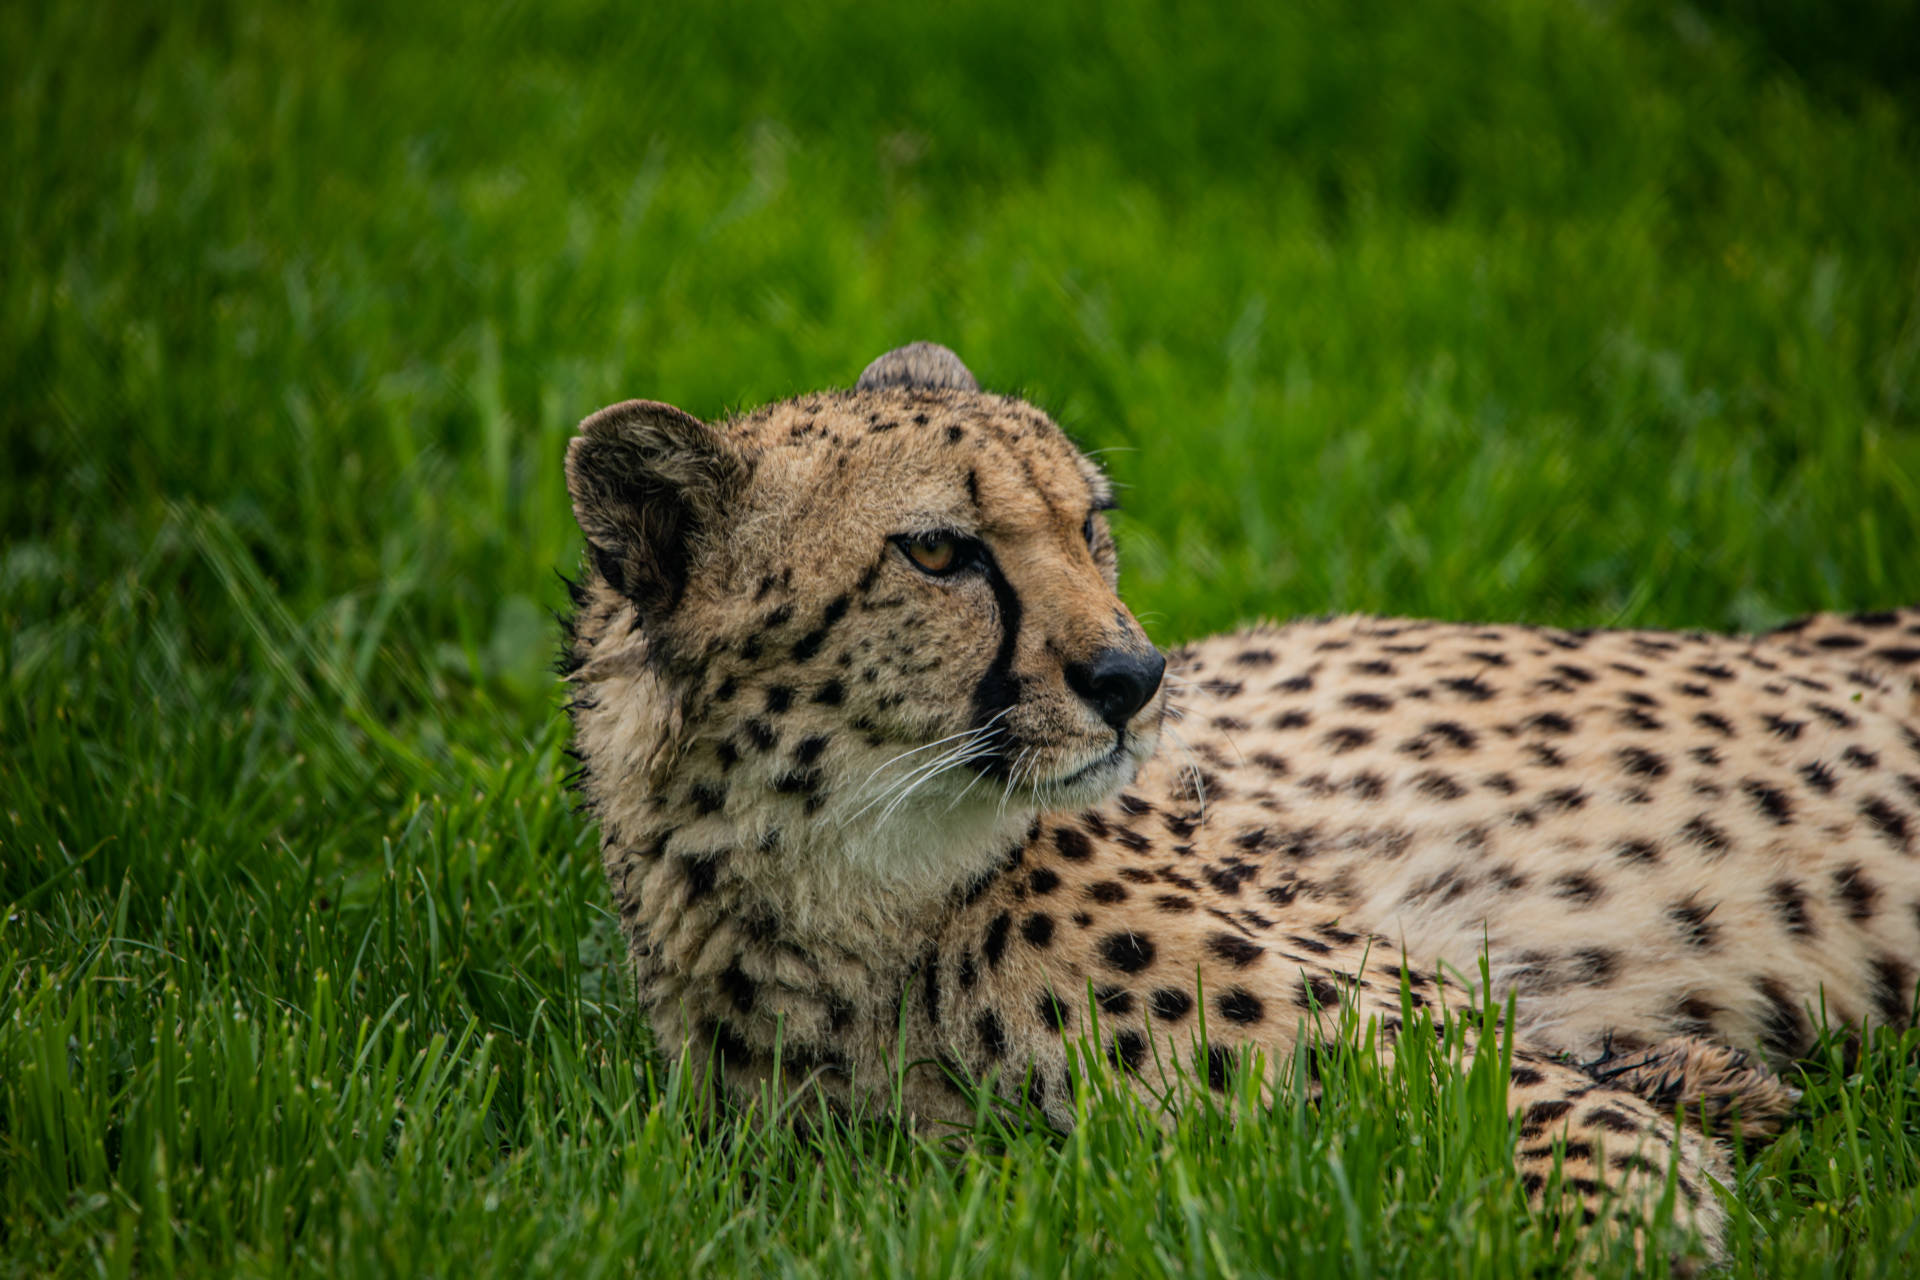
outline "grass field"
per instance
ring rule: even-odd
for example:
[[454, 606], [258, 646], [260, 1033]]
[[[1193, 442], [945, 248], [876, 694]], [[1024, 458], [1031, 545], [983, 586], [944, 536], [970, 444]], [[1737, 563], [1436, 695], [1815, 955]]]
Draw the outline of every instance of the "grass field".
[[[1109, 1099], [1068, 1139], [990, 1131], [963, 1154], [881, 1129], [804, 1143], [779, 1130], [701, 1123], [624, 993], [591, 830], [565, 801], [550, 617], [578, 550], [558, 464], [573, 423], [603, 402], [643, 394], [707, 415], [851, 378], [874, 353], [913, 337], [948, 341], [991, 387], [1022, 390], [1104, 456], [1126, 491], [1123, 588], [1163, 644], [1253, 617], [1352, 609], [1586, 625], [1765, 626], [1800, 611], [1920, 601], [1920, 105], [1914, 25], [1903, 3], [1862, 4], [1844, 28], [1817, 6], [1496, 0], [1454, 6], [1029, 4], [846, 10], [810, 0], [641, 8], [415, 3], [6, 5], [0, 28], [0, 1275], [1057, 1274], [1550, 1275], [1575, 1247], [1524, 1212], [1497, 1088], [1355, 1057], [1315, 1107], [1284, 1091], [1265, 1116], [1232, 1128], [1198, 1116], [1169, 1136]], [[1736, 1275], [1891, 1276], [1920, 1272], [1920, 1036], [1809, 1067], [1807, 1121], [1741, 1168], [1732, 1240]]]

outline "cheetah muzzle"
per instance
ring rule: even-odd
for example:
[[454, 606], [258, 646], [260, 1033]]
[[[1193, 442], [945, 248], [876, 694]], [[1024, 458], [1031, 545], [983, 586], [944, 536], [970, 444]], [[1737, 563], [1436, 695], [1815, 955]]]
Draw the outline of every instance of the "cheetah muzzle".
[[[1819, 617], [1759, 638], [1638, 631], [1591, 632], [1350, 617], [1256, 628], [1160, 655], [1117, 595], [1109, 480], [1042, 412], [983, 390], [953, 352], [918, 343], [875, 360], [854, 390], [802, 396], [711, 426], [667, 405], [633, 400], [589, 416], [568, 449], [565, 471], [587, 550], [565, 648], [576, 749], [644, 1007], [663, 1042], [714, 1055], [729, 1091], [798, 1087], [851, 1111], [898, 1105], [922, 1124], [972, 1120], [964, 1078], [1016, 1095], [1063, 1129], [1073, 1123], [1067, 1050], [1097, 1002], [1104, 1053], [1148, 1088], [1158, 1042], [1210, 1087], [1226, 1089], [1243, 1045], [1285, 1064], [1316, 1010], [1344, 1002], [1379, 1024], [1388, 1053], [1402, 1027], [1402, 983], [1421, 1011], [1512, 997], [1517, 1018], [1509, 1101], [1521, 1116], [1520, 1181], [1539, 1200], [1555, 1162], [1588, 1205], [1645, 1208], [1677, 1159], [1680, 1215], [1717, 1240], [1726, 1128], [1772, 1133], [1795, 1099], [1771, 1071], [1806, 1053], [1825, 1019], [1852, 1028], [1910, 1018], [1920, 946], [1920, 610]], [[897, 1096], [890, 1063], [913, 1063]]]

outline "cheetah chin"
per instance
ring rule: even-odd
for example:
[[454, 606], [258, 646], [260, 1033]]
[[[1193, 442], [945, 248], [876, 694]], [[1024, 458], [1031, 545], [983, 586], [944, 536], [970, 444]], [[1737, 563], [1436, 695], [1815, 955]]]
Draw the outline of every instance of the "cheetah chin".
[[1467, 1013], [1473, 1000], [1514, 1001], [1509, 1103], [1518, 1118], [1517, 1179], [1536, 1205], [1557, 1185], [1604, 1225], [1653, 1211], [1675, 1169], [1673, 1213], [1713, 1250], [1724, 1229], [1725, 1135], [1765, 1138], [1789, 1119], [1797, 1095], [1773, 1073], [1809, 1050], [1821, 1030], [1909, 1020], [1920, 950], [1920, 609], [1816, 617], [1762, 637], [1492, 626], [1350, 617], [1257, 627], [1160, 654], [1118, 596], [1110, 481], [1039, 409], [981, 389], [953, 352], [918, 343], [875, 360], [852, 390], [803, 395], [712, 426], [666, 404], [632, 400], [589, 416], [568, 448], [565, 473], [587, 549], [565, 649], [581, 794], [594, 813], [642, 1004], [662, 1042], [712, 1059], [730, 1094], [793, 1090], [797, 1110], [898, 1111], [920, 1124], [970, 1124], [979, 1088], [1064, 1130], [1075, 1122], [1068, 1046], [1086, 1036], [1146, 1094], [1163, 1093], [1169, 1072], [1226, 1092], [1248, 1046], [1285, 1065], [1347, 1005], [1391, 1054], [1407, 1014]]

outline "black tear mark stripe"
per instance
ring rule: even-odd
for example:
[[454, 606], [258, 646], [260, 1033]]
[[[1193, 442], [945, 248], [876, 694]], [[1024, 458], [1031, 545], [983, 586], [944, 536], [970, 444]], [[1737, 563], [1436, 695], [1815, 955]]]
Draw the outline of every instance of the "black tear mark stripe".
[[820, 624], [800, 638], [792, 647], [791, 656], [795, 662], [807, 662], [818, 654], [832, 628], [844, 617], [850, 605], [850, 597], [843, 593], [835, 598], [824, 611]]
[[[973, 694], [973, 726], [983, 727], [1014, 705], [1019, 697], [1019, 682], [1011, 671], [1023, 616], [1023, 606], [1019, 595], [1005, 576], [991, 550], [983, 546], [981, 550], [983, 576], [993, 594], [1001, 630], [1000, 641], [993, 659], [977, 684]], [[997, 750], [977, 767], [1002, 779], [1010, 772], [1011, 762], [1002, 751]]]

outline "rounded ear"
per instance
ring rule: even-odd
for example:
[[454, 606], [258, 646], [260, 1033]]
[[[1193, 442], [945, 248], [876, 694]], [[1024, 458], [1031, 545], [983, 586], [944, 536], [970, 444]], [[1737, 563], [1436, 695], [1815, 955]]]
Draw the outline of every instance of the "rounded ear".
[[719, 432], [676, 407], [657, 402], [634, 400], [610, 406], [586, 418], [568, 448], [565, 469], [574, 512], [596, 569], [612, 587], [634, 601], [646, 615], [657, 616], [673, 609], [685, 587], [689, 566], [701, 540], [713, 537], [743, 492], [749, 469], [741, 452]]
[[950, 389], [976, 392], [980, 390], [978, 382], [955, 353], [941, 345], [923, 341], [909, 344], [889, 352], [876, 359], [864, 370], [857, 383], [857, 390], [876, 390], [890, 388]]

